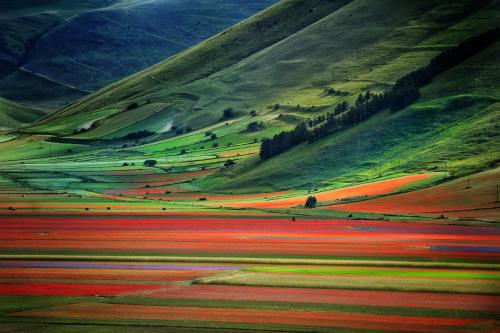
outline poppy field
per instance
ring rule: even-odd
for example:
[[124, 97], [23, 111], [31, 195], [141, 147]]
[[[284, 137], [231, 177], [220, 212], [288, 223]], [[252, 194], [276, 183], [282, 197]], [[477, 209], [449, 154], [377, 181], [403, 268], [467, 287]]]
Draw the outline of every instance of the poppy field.
[[[212, 192], [202, 187], [221, 171], [213, 165], [211, 156], [200, 155], [198, 162], [178, 160], [174, 171], [134, 164], [125, 166], [109, 157], [103, 157], [98, 167], [88, 162], [74, 163], [59, 159], [47, 172], [47, 160], [28, 162], [18, 169], [12, 162], [2, 166], [0, 186], [0, 329], [36, 332], [71, 332], [91, 328], [97, 332], [131, 329], [135, 332], [177, 331], [182, 332], [416, 332], [497, 332], [500, 322], [500, 230], [496, 225], [499, 210], [491, 199], [493, 184], [498, 170], [443, 182], [443, 172], [424, 172], [392, 175], [357, 183], [336, 183], [307, 191], [294, 189], [245, 193]], [[233, 154], [225, 148], [218, 158], [249, 158], [237, 149]], [[304, 209], [304, 201], [312, 194], [318, 199], [316, 209]], [[467, 180], [471, 188], [462, 188]], [[253, 150], [245, 148], [250, 157]]]
[[291, 217], [284, 213], [230, 215], [221, 210], [215, 215], [204, 215], [203, 211], [189, 215], [166, 213], [86, 211], [75, 214], [63, 211], [49, 213], [51, 209], [32, 214], [17, 210], [10, 214], [3, 214], [0, 223], [0, 301], [11, 304], [2, 311], [2, 324], [29, 328], [35, 324], [46, 329], [73, 329], [92, 324], [100, 329], [134, 325], [137, 329], [178, 327], [190, 332], [234, 330], [305, 332], [357, 331], [370, 332], [495, 332], [500, 314], [500, 231], [493, 226], [439, 223], [424, 217], [412, 220], [371, 220], [340, 218]]

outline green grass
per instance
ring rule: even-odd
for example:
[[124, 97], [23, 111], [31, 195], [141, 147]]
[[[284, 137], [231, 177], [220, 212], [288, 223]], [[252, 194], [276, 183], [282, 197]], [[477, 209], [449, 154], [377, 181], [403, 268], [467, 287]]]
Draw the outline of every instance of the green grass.
[[0, 130], [16, 128], [25, 125], [29, 124], [37, 120], [45, 115], [45, 112], [32, 108], [10, 101], [4, 98], [0, 97]]
[[242, 270], [244, 271], [259, 272], [284, 273], [319, 274], [348, 275], [360, 275], [365, 276], [367, 275], [409, 277], [421, 277], [444, 278], [484, 279], [500, 280], [500, 274], [495, 273], [491, 273], [460, 271], [418, 271], [402, 270], [380, 269], [361, 269], [357, 268], [353, 269], [333, 268], [287, 267], [251, 267]]
[[465, 279], [449, 278], [394, 276], [389, 277], [376, 275], [358, 275], [354, 278], [347, 275], [306, 274], [292, 273], [283, 274], [278, 273], [235, 271], [207, 277], [199, 278], [192, 283], [201, 284], [226, 285], [255, 286], [284, 287], [305, 288], [334, 289], [376, 290], [387, 291], [452, 293], [475, 294], [500, 295], [500, 284], [497, 280], [479, 279]]
[[[500, 42], [462, 64], [438, 77], [433, 83], [423, 89], [422, 98], [415, 104], [397, 113], [384, 112], [354, 127], [333, 135], [313, 144], [303, 144], [281, 155], [264, 162], [257, 162], [248, 172], [240, 173], [232, 179], [228, 179], [219, 189], [245, 188], [247, 187], [269, 189], [297, 187], [308, 188], [331, 182], [377, 180], [379, 172], [379, 166], [382, 161], [382, 175], [423, 170], [436, 171], [444, 171], [444, 161], [448, 171], [454, 177], [484, 170], [492, 167], [499, 160], [495, 150], [500, 144], [495, 125], [498, 119], [498, 111], [500, 95], [494, 87], [498, 87], [498, 67], [493, 55], [500, 49]], [[464, 108], [450, 108], [455, 102], [466, 98], [474, 103]], [[283, 165], [287, 165], [287, 172], [283, 173]], [[487, 86], [482, 82], [491, 82]]]

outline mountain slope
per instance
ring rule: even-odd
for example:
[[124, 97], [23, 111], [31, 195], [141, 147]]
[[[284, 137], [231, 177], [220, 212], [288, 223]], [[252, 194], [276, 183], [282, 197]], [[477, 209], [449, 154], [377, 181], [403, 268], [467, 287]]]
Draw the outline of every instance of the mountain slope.
[[[330, 136], [313, 144], [304, 144], [267, 161], [259, 161], [256, 155], [259, 140], [333, 110], [339, 102], [346, 101], [352, 105], [359, 94], [368, 90], [379, 92], [392, 86], [397, 79], [424, 65], [440, 52], [497, 25], [500, 9], [499, 1], [459, 1], [449, 5], [437, 0], [400, 2], [395, 0], [379, 2], [356, 0], [351, 2], [287, 0], [184, 52], [148, 69], [88, 96], [43, 119], [27, 130], [70, 137], [67, 142], [87, 143], [97, 138], [111, 139], [147, 129], [159, 132], [144, 142], [137, 141], [133, 151], [116, 147], [117, 152], [138, 158], [164, 158], [166, 150], [174, 156], [172, 163], [182, 163], [182, 159], [199, 161], [196, 165], [222, 165], [221, 156], [238, 159], [237, 166], [190, 184], [190, 188], [223, 191], [260, 191], [272, 189], [297, 188], [306, 189], [367, 180], [398, 173], [445, 169], [454, 176], [489, 168], [497, 163], [498, 141], [496, 123], [498, 119], [498, 43], [439, 76], [423, 90], [421, 100], [398, 113], [383, 112], [354, 127]], [[261, 131], [248, 130], [250, 110], [257, 110], [257, 120], [263, 122]], [[222, 109], [234, 108], [235, 118], [221, 121]], [[203, 132], [217, 131], [217, 142], [211, 142]], [[244, 156], [228, 153], [233, 145], [246, 152]], [[171, 157], [165, 157], [165, 166], [169, 166]], [[74, 133], [85, 126], [87, 130]]]
[[275, 0], [246, 1], [238, 0], [228, 0], [213, 2], [202, 0], [181, 0], [171, 1], [158, 0], [145, 2], [117, 4], [101, 10], [87, 12], [77, 16], [53, 29], [39, 39], [27, 57], [24, 67], [31, 71], [47, 76], [83, 90], [95, 90], [152, 65], [201, 41], [235, 24], [245, 18], [273, 4]]
[[[98, 119], [103, 115], [96, 116], [101, 112], [108, 116], [114, 113], [122, 111], [132, 100], [142, 105], [148, 101], [168, 102], [180, 100], [177, 104], [187, 104], [187, 108], [180, 108], [187, 112], [194, 108], [192, 101], [199, 100], [198, 96], [191, 94], [189, 90], [183, 88], [187, 83], [205, 78], [242, 60], [282, 40], [345, 5], [348, 1], [324, 1], [319, 0], [309, 1], [286, 0], [216, 36], [188, 50], [131, 77], [116, 83], [98, 92], [76, 102], [44, 120], [36, 129], [44, 131], [52, 131], [50, 127], [41, 125], [51, 121], [51, 126], [63, 119], [65, 124], [69, 128], [53, 127], [58, 131], [69, 133], [73, 131], [75, 124], [68, 120], [73, 116], [80, 118], [84, 114], [87, 119]], [[213, 121], [218, 116], [204, 112], [193, 116], [208, 117], [203, 122]], [[92, 118], [91, 112], [96, 114]], [[192, 121], [194, 125], [201, 126]]]
[[10, 4], [3, 5], [4, 11], [0, 16], [0, 65], [0, 96], [37, 105], [55, 108], [86, 95], [90, 92], [154, 64], [203, 40], [276, 2], [276, 0], [262, 0], [249, 2], [240, 0], [224, 0], [215, 2], [203, 0], [159, 0], [149, 1], [97, 0], [74, 3], [52, 0], [41, 2], [28, 2], [21, 6]]
[[29, 124], [38, 119], [46, 114], [45, 112], [35, 109], [24, 106], [0, 97], [0, 129], [10, 129]]
[[54, 108], [67, 102], [84, 96], [87, 92], [77, 90], [66, 85], [28, 71], [21, 68], [37, 40], [69, 18], [86, 11], [111, 5], [119, 0], [96, 0], [75, 2], [71, 1], [51, 0], [37, 1], [29, 0], [27, 1], [4, 1], [0, 3], [0, 96], [34, 105]]
[[[364, 181], [377, 178], [382, 169], [382, 176], [404, 172], [415, 172], [423, 169], [445, 171], [455, 176], [472, 173], [494, 167], [500, 162], [498, 151], [500, 144], [498, 125], [500, 118], [500, 82], [498, 78], [500, 74], [500, 41], [474, 57], [439, 76], [429, 85], [422, 90], [422, 97], [417, 103], [397, 113], [384, 112], [355, 127], [340, 132], [315, 143], [302, 145], [268, 161], [260, 162], [250, 171], [225, 181], [224, 189], [257, 187], [276, 189], [295, 187], [309, 188], [320, 186], [326, 183]], [[287, 166], [285, 174], [283, 171], [283, 165]]]

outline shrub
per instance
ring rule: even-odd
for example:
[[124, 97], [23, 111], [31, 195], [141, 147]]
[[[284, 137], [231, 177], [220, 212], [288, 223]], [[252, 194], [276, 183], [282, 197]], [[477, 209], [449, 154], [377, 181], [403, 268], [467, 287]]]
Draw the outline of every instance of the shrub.
[[133, 102], [129, 104], [126, 109], [128, 110], [132, 110], [138, 108], [139, 106], [139, 104], [135, 102]]
[[224, 163], [225, 168], [226, 167], [230, 167], [235, 165], [237, 163], [230, 159], [228, 160]]
[[181, 155], [188, 153], [187, 152], [187, 150], [185, 149], [181, 149], [180, 154]]
[[156, 165], [157, 163], [157, 161], [155, 160], [146, 160], [145, 162], [144, 160], [144, 165], [147, 166], [152, 167]]
[[123, 137], [122, 138], [122, 139], [129, 140], [135, 140], [148, 137], [156, 133], [146, 130], [142, 130], [140, 131], [129, 133]]
[[214, 133], [210, 135], [210, 139], [212, 140], [216, 140], [217, 138], [217, 134]]
[[317, 201], [316, 197], [312, 196], [309, 196], [306, 201], [305, 206], [305, 208], [315, 208], [317, 203]]
[[229, 107], [230, 108], [226, 108], [223, 112], [223, 114], [222, 119], [226, 119], [233, 118], [235, 116], [235, 112], [233, 108]]
[[257, 122], [256, 121], [249, 123], [247, 126], [247, 130], [253, 132], [257, 131], [262, 130], [265, 126], [263, 122]]

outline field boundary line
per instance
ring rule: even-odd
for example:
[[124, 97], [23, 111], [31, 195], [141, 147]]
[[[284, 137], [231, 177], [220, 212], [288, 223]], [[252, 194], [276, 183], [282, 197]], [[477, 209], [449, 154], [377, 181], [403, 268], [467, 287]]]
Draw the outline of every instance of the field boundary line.
[[229, 263], [252, 264], [272, 264], [297, 265], [347, 266], [403, 267], [424, 268], [474, 269], [495, 270], [500, 270], [500, 264], [484, 263], [465, 263], [443, 262], [425, 262], [403, 261], [363, 260], [321, 259], [301, 259], [279, 258], [258, 258], [210, 257], [193, 257], [171, 256], [122, 256], [118, 255], [114, 256], [105, 255], [101, 256], [97, 255], [36, 255], [0, 254], [0, 260], [38, 260], [61, 261], [111, 261], [142, 262], [185, 262], [208, 263]]

